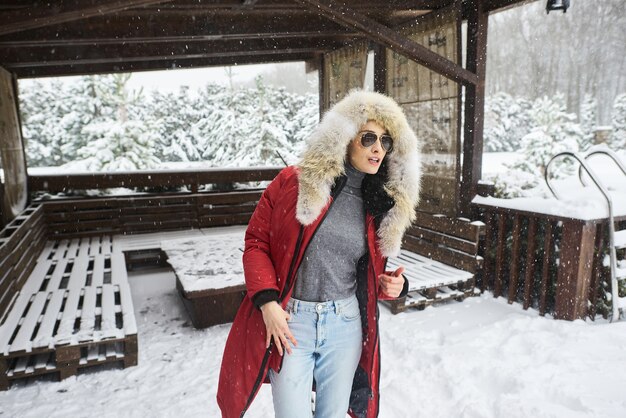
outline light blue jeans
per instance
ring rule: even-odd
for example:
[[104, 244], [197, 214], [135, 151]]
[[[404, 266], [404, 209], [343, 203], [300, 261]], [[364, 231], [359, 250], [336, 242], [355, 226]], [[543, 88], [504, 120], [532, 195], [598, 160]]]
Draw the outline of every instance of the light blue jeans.
[[289, 356], [285, 350], [282, 370], [278, 374], [271, 369], [270, 376], [276, 418], [308, 418], [312, 416], [311, 402], [313, 378], [316, 386], [315, 405], [315, 418], [346, 418], [354, 375], [361, 355], [362, 345], [362, 331], [359, 306], [356, 296], [341, 300], [324, 302], [309, 302], [292, 299], [288, 302], [287, 309], [291, 317], [287, 323], [298, 344]]

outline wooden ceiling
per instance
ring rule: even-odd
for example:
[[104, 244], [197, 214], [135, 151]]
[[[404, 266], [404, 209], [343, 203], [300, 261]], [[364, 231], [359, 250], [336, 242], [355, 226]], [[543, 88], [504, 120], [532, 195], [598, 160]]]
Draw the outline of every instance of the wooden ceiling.
[[[315, 60], [321, 53], [339, 48], [358, 39], [373, 39], [374, 35], [358, 29], [359, 25], [349, 24], [356, 19], [371, 25], [392, 28], [450, 5], [455, 0], [347, 0], [339, 2], [332, 0], [124, 0], [82, 0], [28, 1], [4, 0], [0, 5], [0, 65], [20, 78], [213, 66], [239, 64]], [[483, 0], [487, 11], [510, 6], [524, 0]], [[344, 15], [352, 15], [352, 21], [334, 17], [327, 10], [342, 10]], [[463, 0], [463, 8], [473, 0]]]

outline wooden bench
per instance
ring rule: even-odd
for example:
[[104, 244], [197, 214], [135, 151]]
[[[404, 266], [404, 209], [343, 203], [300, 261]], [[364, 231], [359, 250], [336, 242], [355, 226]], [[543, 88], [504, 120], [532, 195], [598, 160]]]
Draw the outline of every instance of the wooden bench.
[[190, 316], [195, 328], [204, 328], [233, 321], [238, 308], [246, 293], [242, 261], [242, 251], [244, 243], [245, 227], [231, 227], [203, 236], [161, 241], [161, 247], [167, 256], [167, 260], [174, 270], [176, 277], [177, 289]]
[[[110, 362], [120, 362], [125, 367], [137, 365], [137, 329], [123, 253], [112, 251], [112, 238], [106, 235], [49, 241], [36, 245], [28, 257], [33, 267], [20, 288], [15, 287], [16, 294], [0, 325], [0, 390], [6, 390], [14, 380], [55, 373], [60, 380], [77, 374], [79, 369]], [[13, 234], [28, 236], [27, 232], [19, 231]], [[25, 227], [32, 227], [32, 223], [24, 222]], [[44, 249], [37, 251], [40, 245]]]
[[395, 270], [400, 264], [406, 268], [404, 274], [409, 282], [409, 292], [405, 298], [387, 302], [394, 314], [404, 311], [410, 307], [422, 309], [429, 305], [452, 299], [461, 300], [474, 293], [475, 275], [481, 267], [483, 259], [478, 254], [479, 241], [484, 232], [484, 224], [480, 222], [471, 222], [467, 220], [419, 212], [413, 225], [405, 234], [401, 255], [388, 259], [387, 270]]

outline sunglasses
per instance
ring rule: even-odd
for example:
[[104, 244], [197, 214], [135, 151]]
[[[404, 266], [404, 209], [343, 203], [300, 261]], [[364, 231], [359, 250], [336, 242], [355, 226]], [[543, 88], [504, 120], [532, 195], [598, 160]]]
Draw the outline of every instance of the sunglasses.
[[361, 142], [362, 146], [366, 148], [371, 147], [380, 137], [380, 142], [382, 147], [385, 152], [389, 153], [393, 148], [393, 140], [390, 135], [384, 134], [379, 137], [373, 132], [364, 132], [361, 136]]

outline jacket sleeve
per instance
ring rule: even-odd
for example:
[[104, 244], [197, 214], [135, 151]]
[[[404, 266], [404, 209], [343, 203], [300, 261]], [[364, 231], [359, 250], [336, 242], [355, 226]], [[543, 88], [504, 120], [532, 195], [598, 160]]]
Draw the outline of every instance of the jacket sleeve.
[[280, 195], [285, 169], [268, 185], [263, 193], [249, 222], [245, 235], [245, 247], [243, 257], [244, 276], [248, 295], [257, 307], [272, 300], [279, 300], [279, 289], [277, 283], [275, 268], [270, 257], [270, 239], [272, 224], [272, 214], [275, 202]]

